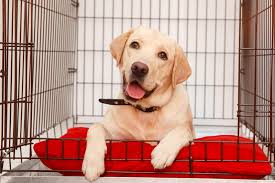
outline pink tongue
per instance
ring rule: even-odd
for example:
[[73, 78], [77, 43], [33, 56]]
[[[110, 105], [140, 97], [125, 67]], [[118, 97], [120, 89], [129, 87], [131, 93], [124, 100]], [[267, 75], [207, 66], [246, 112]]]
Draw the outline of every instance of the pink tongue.
[[128, 84], [126, 88], [127, 94], [131, 97], [135, 99], [139, 99], [143, 98], [144, 94], [145, 96], [145, 92], [140, 86], [140, 85], [134, 82], [135, 83], [132, 83]]

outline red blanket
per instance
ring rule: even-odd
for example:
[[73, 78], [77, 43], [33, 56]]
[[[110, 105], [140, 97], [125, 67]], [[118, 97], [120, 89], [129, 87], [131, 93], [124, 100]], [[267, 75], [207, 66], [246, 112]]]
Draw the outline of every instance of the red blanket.
[[[259, 146], [255, 144], [255, 157], [257, 161], [261, 160], [263, 162], [252, 162], [254, 154], [252, 141], [248, 139], [240, 137], [241, 144], [237, 145], [237, 137], [229, 135], [223, 135], [219, 136], [212, 136], [196, 139], [194, 143], [191, 147], [191, 153], [189, 147], [186, 147], [181, 150], [176, 160], [184, 160], [174, 162], [171, 166], [161, 170], [154, 170], [150, 162], [150, 154], [154, 147], [146, 143], [138, 142], [127, 142], [127, 158], [126, 155], [126, 143], [122, 142], [112, 143], [112, 147], [107, 143], [108, 152], [106, 156], [105, 165], [106, 172], [103, 176], [122, 176], [157, 177], [193, 177], [216, 178], [237, 178], [260, 179], [270, 174], [272, 169], [267, 158]], [[60, 139], [55, 139], [39, 142], [34, 145], [34, 150], [44, 165], [64, 175], [83, 175], [81, 172], [82, 160], [85, 152], [86, 144], [86, 140], [75, 140], [78, 138], [86, 138], [88, 128], [73, 128], [68, 130], [67, 134], [63, 135]], [[124, 159], [122, 160], [109, 160], [111, 156], [114, 159]], [[208, 141], [207, 143], [199, 141]], [[239, 156], [237, 153], [239, 148]], [[235, 161], [239, 158], [239, 162]], [[190, 154], [193, 159], [190, 159]], [[141, 153], [143, 148], [143, 154]], [[240, 162], [246, 160], [246, 162]]]

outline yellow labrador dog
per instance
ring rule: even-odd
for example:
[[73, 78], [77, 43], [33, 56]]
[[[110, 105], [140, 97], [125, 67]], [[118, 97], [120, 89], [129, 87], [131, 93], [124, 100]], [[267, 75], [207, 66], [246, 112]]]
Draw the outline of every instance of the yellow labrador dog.
[[[82, 170], [86, 178], [90, 181], [96, 180], [100, 175], [104, 173], [104, 158], [106, 151], [106, 139], [135, 140], [160, 140], [160, 143], [156, 146], [151, 155], [151, 163], [155, 169], [162, 169], [172, 164], [181, 148], [186, 145], [194, 138], [194, 134], [192, 122], [192, 114], [190, 108], [188, 96], [183, 86], [179, 84], [185, 81], [191, 75], [191, 69], [185, 56], [179, 45], [173, 40], [157, 31], [143, 27], [139, 27], [122, 34], [113, 40], [110, 46], [112, 56], [115, 59], [120, 70], [123, 82], [123, 86], [119, 97], [132, 105], [121, 105], [111, 106], [106, 113], [103, 122], [91, 126], [87, 135], [87, 146], [83, 163]], [[145, 110], [150, 108], [149, 112]]]

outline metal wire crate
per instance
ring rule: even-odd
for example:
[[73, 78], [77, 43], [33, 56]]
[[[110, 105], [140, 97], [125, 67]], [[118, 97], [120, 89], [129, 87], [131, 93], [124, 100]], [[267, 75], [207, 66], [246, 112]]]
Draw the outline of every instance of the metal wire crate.
[[[186, 88], [189, 93], [194, 117], [195, 128], [205, 129], [205, 127], [215, 129], [218, 135], [220, 129], [233, 129], [232, 134], [249, 137], [254, 141], [252, 145], [257, 144], [263, 148], [269, 158], [269, 162], [274, 164], [275, 139], [274, 96], [275, 91], [274, 36], [275, 5], [273, 0], [182, 0], [64, 0], [1, 0], [0, 5], [0, 30], [1, 34], [0, 39], [0, 73], [1, 159], [2, 166], [1, 172], [32, 172], [54, 172], [40, 167], [35, 169], [21, 165], [27, 162], [38, 162], [33, 150], [33, 144], [39, 141], [58, 138], [71, 126], [85, 126], [100, 121], [107, 107], [97, 102], [99, 98], [115, 98], [121, 85], [119, 74], [107, 48], [113, 38], [131, 27], [142, 24], [168, 34], [179, 42], [183, 47], [194, 72], [190, 79], [185, 83]], [[192, 168], [192, 161], [191, 157], [182, 161], [187, 161]], [[190, 169], [186, 174], [201, 174]], [[79, 143], [86, 139], [72, 139]], [[204, 162], [212, 162], [206, 156]], [[120, 161], [130, 160], [127, 156]], [[223, 145], [219, 151], [223, 153]], [[222, 157], [218, 161], [224, 161]], [[134, 173], [130, 171], [125, 173]]]

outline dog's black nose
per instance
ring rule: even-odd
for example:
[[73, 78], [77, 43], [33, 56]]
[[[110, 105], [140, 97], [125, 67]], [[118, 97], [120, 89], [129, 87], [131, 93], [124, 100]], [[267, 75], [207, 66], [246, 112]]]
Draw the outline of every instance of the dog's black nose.
[[135, 76], [139, 77], [143, 77], [148, 73], [149, 69], [147, 65], [141, 62], [134, 62], [131, 67], [132, 72]]

